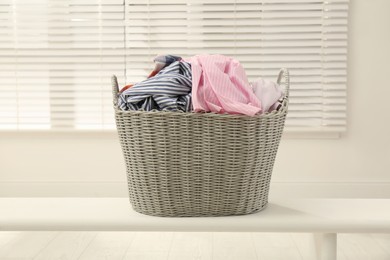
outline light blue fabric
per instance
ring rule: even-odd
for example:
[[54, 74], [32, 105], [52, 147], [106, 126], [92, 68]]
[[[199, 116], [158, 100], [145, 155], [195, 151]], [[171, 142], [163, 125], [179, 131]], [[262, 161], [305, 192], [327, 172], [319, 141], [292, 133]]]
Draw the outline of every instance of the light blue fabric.
[[161, 63], [168, 65], [176, 61], [180, 61], [182, 58], [180, 56], [168, 55], [159, 55], [161, 56], [157, 56], [154, 58], [154, 62], [158, 62]]

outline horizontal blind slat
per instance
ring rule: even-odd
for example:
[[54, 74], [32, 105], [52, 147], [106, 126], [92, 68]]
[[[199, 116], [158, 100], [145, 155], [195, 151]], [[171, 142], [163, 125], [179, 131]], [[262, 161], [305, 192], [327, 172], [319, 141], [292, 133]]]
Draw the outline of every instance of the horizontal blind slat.
[[23, 130], [31, 127], [59, 129], [113, 129], [114, 123], [110, 85], [110, 74], [117, 74], [121, 85], [145, 79], [153, 67], [152, 60], [155, 55], [164, 53], [188, 56], [204, 52], [225, 54], [240, 59], [251, 81], [260, 76], [274, 80], [280, 67], [289, 67], [291, 74], [291, 87], [290, 112], [285, 127], [291, 131], [345, 131], [346, 117], [346, 69], [348, 0], [315, 1], [305, 0], [214, 0], [208, 1], [184, 0], [127, 0], [123, 1], [93, 0], [65, 0], [61, 1], [47, 0], [35, 0], [21, 6], [21, 0], [0, 2], [0, 55], [1, 99], [0, 114], [4, 116], [0, 123], [0, 128], [18, 127]]

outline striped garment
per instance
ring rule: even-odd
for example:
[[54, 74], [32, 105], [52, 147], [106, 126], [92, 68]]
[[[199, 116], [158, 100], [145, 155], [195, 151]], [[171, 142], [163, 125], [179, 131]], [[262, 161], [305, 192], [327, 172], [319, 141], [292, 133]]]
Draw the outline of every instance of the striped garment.
[[184, 60], [191, 63], [193, 83], [192, 88], [193, 108], [195, 112], [199, 112], [203, 111], [208, 112], [235, 114], [242, 114], [252, 116], [261, 112], [261, 103], [254, 93], [249, 83], [243, 67], [238, 61], [230, 57], [219, 55], [215, 55], [201, 54]]
[[118, 105], [121, 110], [140, 110], [149, 111], [154, 109], [162, 111], [179, 111], [188, 112], [192, 111], [191, 95], [192, 81], [191, 65], [187, 62], [181, 61], [175, 61], [160, 71], [154, 76], [136, 84], [130, 88], [121, 93], [118, 98]]

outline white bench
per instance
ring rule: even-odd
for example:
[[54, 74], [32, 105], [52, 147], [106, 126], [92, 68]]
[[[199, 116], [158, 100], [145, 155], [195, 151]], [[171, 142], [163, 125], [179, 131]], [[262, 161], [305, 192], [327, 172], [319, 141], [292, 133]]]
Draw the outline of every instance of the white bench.
[[0, 231], [192, 231], [223, 232], [303, 232], [314, 233], [317, 244], [318, 259], [325, 260], [337, 260], [337, 233], [390, 233], [390, 199], [307, 199], [275, 200], [270, 202], [266, 209], [258, 213], [241, 216], [197, 218], [167, 218], [147, 216], [133, 211], [130, 206], [127, 198], [0, 198]]

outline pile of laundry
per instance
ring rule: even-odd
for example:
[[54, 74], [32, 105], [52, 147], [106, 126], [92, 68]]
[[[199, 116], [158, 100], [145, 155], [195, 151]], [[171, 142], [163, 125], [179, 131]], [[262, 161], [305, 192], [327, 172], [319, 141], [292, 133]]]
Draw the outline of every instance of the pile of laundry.
[[184, 59], [180, 57], [171, 55], [158, 56], [154, 59], [155, 67], [147, 79], [133, 85], [128, 85], [121, 89], [118, 98], [118, 105], [121, 110], [141, 110], [148, 111], [152, 110], [192, 112], [211, 112], [223, 114], [242, 114], [252, 116], [279, 109], [285, 97], [284, 93], [280, 86], [274, 82], [265, 79], [259, 78], [253, 82], [249, 82], [242, 66], [237, 60], [227, 56], [203, 54]]

